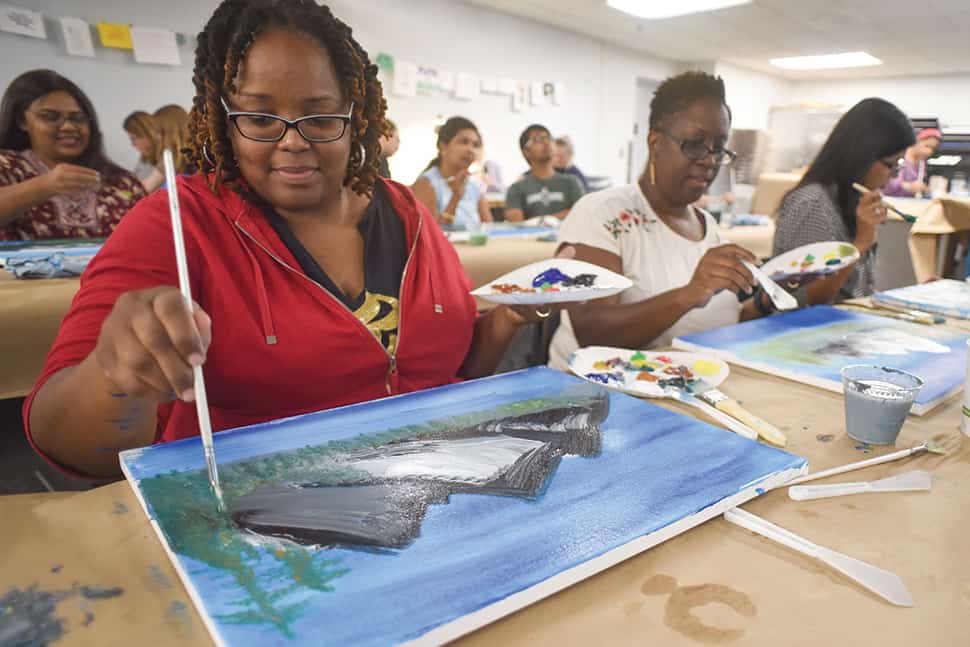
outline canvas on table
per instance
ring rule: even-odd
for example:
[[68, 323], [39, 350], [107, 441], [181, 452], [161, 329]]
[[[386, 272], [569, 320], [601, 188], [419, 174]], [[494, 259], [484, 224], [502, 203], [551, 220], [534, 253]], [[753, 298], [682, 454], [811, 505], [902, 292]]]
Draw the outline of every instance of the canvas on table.
[[816, 306], [674, 339], [675, 348], [714, 354], [731, 363], [832, 391], [842, 393], [841, 368], [854, 364], [872, 364], [905, 370], [922, 378], [925, 383], [912, 408], [912, 414], [923, 415], [962, 389], [965, 378], [967, 355], [966, 341], [970, 336], [947, 328], [917, 324], [825, 306]]
[[234, 522], [218, 513], [206, 479], [202, 449], [198, 437], [122, 453], [125, 473], [216, 643], [237, 645], [379, 645], [446, 642], [520, 609], [672, 537], [805, 472], [806, 460], [623, 394], [609, 392], [557, 371], [537, 368], [220, 433], [214, 437], [222, 483]]
[[873, 295], [872, 299], [875, 304], [885, 304], [933, 313], [963, 319], [970, 319], [970, 286], [967, 282], [948, 279], [943, 279], [937, 281], [890, 290]]

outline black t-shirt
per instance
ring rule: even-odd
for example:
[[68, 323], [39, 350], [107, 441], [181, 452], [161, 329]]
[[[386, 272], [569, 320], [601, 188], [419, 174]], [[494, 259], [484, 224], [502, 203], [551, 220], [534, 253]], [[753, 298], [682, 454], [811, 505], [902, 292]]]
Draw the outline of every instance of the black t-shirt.
[[358, 227], [364, 242], [365, 287], [360, 295], [350, 296], [341, 291], [297, 238], [286, 221], [270, 207], [263, 207], [263, 213], [280, 238], [296, 259], [307, 276], [324, 287], [351, 310], [355, 315], [375, 336], [392, 355], [397, 349], [400, 285], [408, 254], [406, 235], [403, 223], [393, 209], [383, 187], [377, 185], [370, 203]]

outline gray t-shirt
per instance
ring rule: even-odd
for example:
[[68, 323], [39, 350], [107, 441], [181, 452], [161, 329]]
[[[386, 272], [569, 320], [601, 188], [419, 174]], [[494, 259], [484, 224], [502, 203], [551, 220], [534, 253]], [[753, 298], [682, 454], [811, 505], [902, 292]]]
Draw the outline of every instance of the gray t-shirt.
[[[796, 189], [785, 197], [778, 211], [773, 246], [773, 257], [801, 246], [816, 242], [837, 241], [852, 242], [852, 238], [838, 208], [835, 187], [812, 183]], [[836, 298], [837, 301], [871, 295], [874, 291], [874, 276], [876, 257], [876, 246], [863, 255]]]
[[531, 174], [526, 175], [523, 179], [511, 185], [508, 190], [505, 203], [506, 209], [522, 209], [525, 218], [555, 214], [565, 209], [570, 209], [584, 195], [581, 185], [576, 177], [556, 172], [549, 179], [539, 179]]

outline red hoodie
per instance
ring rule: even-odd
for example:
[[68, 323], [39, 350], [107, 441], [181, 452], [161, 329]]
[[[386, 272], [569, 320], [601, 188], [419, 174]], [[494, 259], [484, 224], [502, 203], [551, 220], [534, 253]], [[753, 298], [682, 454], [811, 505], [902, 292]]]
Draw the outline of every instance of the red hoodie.
[[[259, 210], [225, 186], [214, 196], [204, 176], [179, 177], [178, 189], [193, 297], [212, 318], [212, 340], [204, 366], [213, 431], [222, 430], [456, 382], [457, 373], [470, 347], [476, 313], [468, 279], [455, 252], [429, 214], [406, 187], [382, 179], [394, 211], [404, 222], [409, 254], [401, 282], [397, 353], [393, 357], [343, 303], [305, 275], [298, 263]], [[36, 391], [56, 372], [79, 363], [94, 349], [102, 324], [122, 292], [178, 283], [166, 190], [140, 201], [125, 217], [82, 276], [81, 285], [50, 352], [41, 375], [24, 405], [25, 428], [30, 439], [29, 412]], [[159, 406], [157, 443], [199, 434], [194, 405], [178, 401]]]

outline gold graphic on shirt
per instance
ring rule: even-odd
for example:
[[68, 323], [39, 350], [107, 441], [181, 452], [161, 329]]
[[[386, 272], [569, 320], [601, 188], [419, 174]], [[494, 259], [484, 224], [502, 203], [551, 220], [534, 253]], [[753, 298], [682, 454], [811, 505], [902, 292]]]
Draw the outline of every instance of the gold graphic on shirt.
[[353, 314], [367, 327], [390, 353], [395, 353], [398, 335], [399, 307], [399, 299], [366, 291], [364, 302]]

